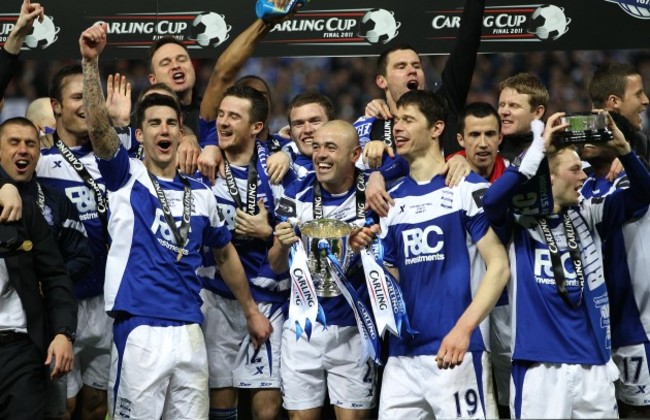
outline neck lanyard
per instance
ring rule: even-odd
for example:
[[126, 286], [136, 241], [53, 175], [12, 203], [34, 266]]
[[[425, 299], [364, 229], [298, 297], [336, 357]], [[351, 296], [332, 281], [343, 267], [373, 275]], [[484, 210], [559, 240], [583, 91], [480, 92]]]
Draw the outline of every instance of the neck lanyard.
[[371, 129], [371, 139], [382, 139], [383, 143], [387, 146], [394, 149], [395, 147], [393, 131], [394, 120], [391, 117], [390, 119], [384, 120], [378, 119], [373, 122]]
[[558, 246], [556, 241], [545, 217], [539, 218], [539, 224], [549, 249], [555, 281], [557, 290], [563, 300], [571, 307], [576, 308], [582, 303], [584, 288], [584, 279], [583, 266], [579, 249], [579, 239], [576, 234], [575, 228], [567, 212], [563, 212], [563, 225], [567, 240], [567, 245], [571, 261], [579, 283], [580, 291], [580, 295], [577, 304], [572, 302], [569, 298], [568, 292], [566, 288], [566, 280]]
[[170, 209], [165, 195], [156, 177], [148, 172], [150, 178], [163, 212], [166, 222], [173, 234], [178, 248], [177, 261], [180, 261], [183, 255], [184, 248], [189, 232], [191, 216], [191, 188], [188, 180], [183, 176], [178, 174], [184, 187], [183, 202], [183, 212], [180, 230], [176, 225]]
[[248, 215], [255, 215], [256, 213], [258, 178], [257, 164], [258, 156], [257, 149], [255, 149], [248, 167], [248, 176], [246, 196], [246, 204], [242, 203], [232, 170], [231, 165], [224, 154], [225, 170], [225, 178], [228, 190], [237, 208], [244, 210]]
[[37, 204], [40, 209], [42, 214], [44, 213], [45, 209], [45, 199], [43, 191], [41, 185], [37, 182], [36, 181], [37, 193]]
[[[363, 172], [356, 170], [355, 196], [356, 204], [356, 217], [361, 220], [365, 220], [365, 180]], [[313, 187], [314, 191], [313, 211], [314, 219], [318, 219], [323, 218], [323, 200], [321, 186], [316, 177]]]
[[73, 168], [82, 179], [84, 182], [93, 192], [96, 204], [96, 209], [104, 230], [105, 237], [108, 238], [107, 226], [108, 222], [107, 217], [108, 204], [105, 196], [98, 184], [88, 171], [81, 161], [77, 158], [67, 145], [57, 136], [55, 143], [55, 145], [62, 156]]

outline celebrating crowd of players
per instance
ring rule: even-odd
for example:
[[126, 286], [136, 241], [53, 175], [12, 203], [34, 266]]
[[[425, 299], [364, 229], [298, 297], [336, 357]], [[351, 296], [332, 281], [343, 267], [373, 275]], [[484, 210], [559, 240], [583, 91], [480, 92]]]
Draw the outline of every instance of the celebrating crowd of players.
[[[448, 59], [438, 92], [427, 91], [419, 54], [406, 44], [388, 49], [378, 59], [376, 82], [386, 97], [372, 101], [355, 125], [336, 119], [331, 100], [319, 92], [300, 92], [288, 105], [288, 126], [279, 133], [268, 132], [269, 88], [259, 76], [236, 77], [274, 21], [257, 20], [232, 42], [217, 61], [202, 98], [194, 91], [195, 71], [185, 45], [169, 37], [153, 43], [149, 57], [151, 86], [136, 99], [133, 114], [130, 84], [123, 75], [109, 75], [104, 93], [98, 63], [109, 36], [103, 23], [86, 29], [79, 37], [81, 63], [63, 67], [52, 79], [50, 101], [35, 103], [27, 118], [14, 118], [0, 123], [1, 222], [18, 225], [20, 249], [0, 233], [0, 417], [7, 418], [159, 419], [237, 419], [238, 393], [247, 389], [254, 419], [279, 418], [282, 406], [293, 419], [320, 419], [327, 397], [338, 419], [469, 418], [609, 418], [650, 414], [650, 314], [647, 279], [650, 268], [646, 238], [650, 185], [648, 138], [641, 133], [640, 115], [648, 105], [640, 74], [629, 64], [610, 64], [599, 68], [589, 86], [594, 107], [605, 113], [612, 140], [578, 147], [558, 145], [555, 134], [568, 128], [559, 112], [542, 121], [550, 94], [535, 75], [519, 73], [499, 83], [498, 108], [483, 102], [465, 104], [476, 60], [485, 1], [467, 1], [457, 45]], [[292, 266], [296, 261], [297, 225], [321, 218], [361, 224], [350, 233], [349, 244], [355, 253], [382, 244], [381, 260], [388, 274], [398, 280], [409, 325], [398, 334], [386, 334], [377, 357], [366, 357], [371, 336], [344, 290], [316, 291], [319, 316], [304, 334], [292, 317]], [[15, 26], [0, 54], [0, 88], [3, 92], [14, 71], [23, 39], [44, 8], [24, 0]], [[370, 298], [361, 262], [346, 269], [345, 279], [368, 306]], [[31, 267], [22, 269], [13, 262], [17, 255]]]

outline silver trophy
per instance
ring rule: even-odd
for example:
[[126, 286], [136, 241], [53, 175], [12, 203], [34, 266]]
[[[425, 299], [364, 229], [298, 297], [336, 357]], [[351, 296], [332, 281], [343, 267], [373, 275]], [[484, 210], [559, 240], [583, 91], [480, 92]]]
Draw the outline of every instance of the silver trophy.
[[308, 265], [314, 284], [317, 296], [322, 297], [330, 297], [339, 296], [341, 292], [333, 279], [328, 267], [327, 258], [327, 251], [321, 244], [325, 240], [331, 252], [335, 255], [343, 270], [347, 270], [352, 252], [348, 243], [349, 237], [352, 230], [352, 226], [344, 222], [334, 219], [316, 219], [311, 221], [300, 224], [299, 227], [308, 260]]

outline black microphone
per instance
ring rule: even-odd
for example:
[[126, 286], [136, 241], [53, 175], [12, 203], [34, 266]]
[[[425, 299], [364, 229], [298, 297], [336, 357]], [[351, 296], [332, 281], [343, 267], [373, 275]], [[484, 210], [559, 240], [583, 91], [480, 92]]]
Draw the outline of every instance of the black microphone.
[[416, 80], [412, 80], [408, 82], [407, 83], [407, 88], [410, 90], [416, 90], [418, 87], [418, 83]]

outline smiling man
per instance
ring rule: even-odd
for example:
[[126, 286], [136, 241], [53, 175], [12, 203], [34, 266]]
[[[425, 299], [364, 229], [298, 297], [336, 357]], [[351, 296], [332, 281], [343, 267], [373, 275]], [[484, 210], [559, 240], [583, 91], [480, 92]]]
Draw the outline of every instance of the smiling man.
[[[367, 419], [376, 403], [376, 367], [373, 361], [359, 360], [363, 352], [363, 343], [352, 308], [337, 286], [330, 288], [317, 286], [315, 290], [327, 324], [327, 329], [318, 319], [314, 324], [310, 340], [304, 333], [297, 339], [295, 321], [290, 319], [285, 322], [282, 335], [282, 358], [281, 371], [284, 401], [284, 406], [289, 412], [291, 418], [302, 419], [320, 419], [322, 407], [327, 394], [338, 419]], [[365, 182], [364, 174], [354, 168], [361, 151], [357, 132], [351, 124], [340, 120], [334, 120], [323, 124], [311, 134], [310, 145], [314, 172], [295, 182], [287, 189], [276, 211], [283, 219], [296, 218], [299, 224], [321, 218], [330, 218], [350, 223], [365, 219], [363, 192], [362, 188]], [[276, 225], [274, 244], [268, 255], [275, 273], [283, 273], [288, 269], [289, 254], [292, 244], [298, 240], [294, 227], [286, 221]], [[347, 270], [350, 282], [363, 300], [368, 295], [363, 276], [351, 276], [356, 267], [351, 267]]]
[[283, 149], [288, 151], [292, 158], [293, 169], [298, 179], [301, 179], [314, 171], [312, 159], [312, 143], [315, 131], [321, 126], [334, 118], [334, 111], [332, 101], [326, 96], [317, 92], [305, 92], [299, 94], [293, 98], [288, 107], [288, 120], [290, 131], [290, 135], [292, 142], [286, 145]]
[[107, 205], [102, 177], [99, 172], [89, 137], [83, 104], [83, 78], [81, 65], [73, 64], [61, 68], [52, 79], [50, 90], [50, 97], [56, 121], [56, 130], [53, 134], [54, 144], [51, 148], [43, 150], [36, 166], [36, 173], [40, 182], [64, 193], [76, 207], [87, 234], [94, 261], [93, 271], [74, 283], [75, 295], [79, 302], [79, 315], [78, 338], [75, 344], [75, 367], [68, 379], [68, 411], [70, 415], [75, 409], [77, 394], [82, 393], [84, 404], [80, 411], [85, 418], [103, 419], [106, 414], [106, 394], [110, 356], [110, 337], [105, 332], [111, 330], [111, 322], [104, 309], [103, 288], [108, 239], [107, 232]]
[[499, 149], [502, 156], [512, 162], [526, 150], [532, 142], [533, 138], [530, 128], [531, 120], [541, 120], [545, 112], [549, 98], [549, 94], [546, 88], [536, 76], [530, 73], [518, 73], [506, 79], [499, 84], [498, 113], [501, 119], [501, 131], [504, 137]]
[[396, 152], [409, 163], [409, 175], [389, 191], [395, 202], [381, 223], [381, 237], [385, 243], [385, 266], [400, 282], [412, 328], [420, 332], [411, 341], [403, 341], [390, 336], [389, 358], [385, 368], [380, 399], [379, 418], [453, 418], [462, 417], [493, 418], [497, 417], [495, 400], [490, 389], [491, 374], [483, 328], [478, 328], [497, 301], [509, 277], [506, 252], [487, 223], [482, 207], [482, 195], [487, 187], [487, 182], [472, 172], [455, 188], [449, 188], [440, 172], [445, 163], [439, 143], [446, 115], [445, 100], [433, 92], [417, 90], [405, 93], [398, 101], [394, 129]]
[[642, 77], [638, 70], [630, 64], [610, 63], [599, 68], [595, 73], [589, 85], [589, 95], [595, 107], [607, 110], [613, 113], [617, 114], [616, 123], [631, 143], [633, 150], [646, 161], [650, 161], [650, 146], [648, 138], [641, 130], [641, 115], [649, 105], [649, 98], [645, 92]]
[[[211, 270], [205, 278], [203, 297], [205, 304], [203, 308], [206, 320], [203, 326], [207, 339], [211, 396], [211, 416], [218, 418], [234, 418], [236, 412], [239, 389], [250, 391], [252, 396], [252, 412], [256, 419], [275, 419], [279, 413], [281, 400], [280, 389], [280, 348], [283, 318], [281, 307], [288, 295], [289, 284], [287, 276], [276, 276], [269, 266], [268, 251], [273, 242], [273, 229], [275, 222], [273, 215], [275, 200], [280, 198], [286, 186], [295, 179], [292, 170], [284, 177], [280, 185], [271, 185], [268, 169], [269, 150], [259, 137], [268, 116], [268, 101], [260, 91], [242, 84], [235, 84], [227, 89], [219, 106], [216, 122], [216, 127], [225, 162], [225, 176], [218, 175], [212, 191], [217, 198], [220, 213], [233, 237], [233, 243], [242, 260], [253, 297], [258, 303], [260, 311], [273, 323], [273, 333], [262, 351], [257, 352], [254, 344], [246, 338], [245, 315], [235, 303], [234, 297], [224, 282], [223, 273]], [[207, 272], [208, 266], [201, 270]], [[252, 358], [244, 357], [255, 354]]]

